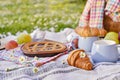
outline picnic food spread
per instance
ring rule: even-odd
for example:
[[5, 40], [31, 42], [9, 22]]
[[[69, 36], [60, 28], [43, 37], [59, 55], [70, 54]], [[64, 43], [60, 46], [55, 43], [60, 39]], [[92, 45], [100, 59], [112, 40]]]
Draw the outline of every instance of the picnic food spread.
[[[76, 49], [73, 49], [73, 48], [69, 50], [69, 46], [64, 44], [66, 43], [62, 43], [54, 41], [48, 40], [36, 41], [32, 41], [32, 37], [29, 35], [25, 35], [21, 36], [19, 36], [17, 37], [17, 41], [19, 44], [18, 43], [16, 47], [15, 43], [14, 45], [15, 41], [13, 42], [9, 41], [8, 44], [5, 45], [9, 47], [6, 47], [6, 51], [7, 49], [8, 51], [17, 47], [21, 49], [20, 50], [24, 56], [32, 58], [37, 56], [39, 58], [44, 57], [49, 58], [47, 57], [52, 57], [42, 62], [38, 60], [38, 62], [36, 64], [38, 63], [40, 65], [38, 65], [39, 67], [44, 64], [54, 60], [62, 55], [68, 54], [68, 57], [66, 57], [68, 64], [68, 65], [76, 67], [82, 69], [87, 70], [91, 70], [93, 69], [94, 61], [92, 63], [91, 60], [93, 60], [92, 57], [88, 57], [91, 55], [88, 55], [86, 51], [84, 50], [86, 49], [82, 49], [77, 46], [81, 45], [83, 44], [79, 44], [80, 38], [76, 39], [75, 39], [72, 41], [68, 43], [68, 44], [73, 42], [74, 46], [75, 44]], [[75, 31], [79, 36], [84, 37], [105, 37], [108, 35], [105, 35], [110, 33], [109, 32], [107, 33], [107, 31], [102, 28], [102, 29], [86, 27], [77, 27], [75, 30]], [[111, 37], [113, 36], [108, 37], [110, 40], [114, 39]], [[69, 45], [71, 47], [74, 47], [71, 45]], [[83, 43], [86, 43], [84, 40]], [[116, 40], [118, 37], [117, 35]], [[115, 37], [114, 34], [113, 37]], [[13, 44], [12, 45], [12, 46], [9, 45]], [[89, 38], [84, 38], [87, 39]], [[106, 38], [102, 38], [104, 39]], [[28, 39], [30, 40], [27, 40]], [[61, 54], [62, 53], [64, 54]]]
[[[115, 45], [120, 43], [120, 33], [118, 36], [118, 32], [120, 31], [120, 17], [118, 18], [119, 22], [113, 22], [118, 20], [116, 20], [111, 14], [113, 12], [111, 11], [107, 11], [109, 9], [104, 9], [105, 5], [103, 5], [105, 1], [105, 0], [90, 0], [90, 6], [88, 3], [88, 7], [86, 7], [85, 11], [85, 15], [83, 14], [84, 17], [80, 18], [84, 20], [84, 18], [91, 21], [85, 21], [90, 25], [90, 27], [86, 26], [76, 27], [75, 31], [78, 35], [77, 34], [78, 39], [74, 39], [72, 43], [71, 39], [69, 39], [68, 44], [66, 39], [68, 37], [69, 31], [68, 32], [61, 35], [62, 36], [65, 34], [65, 38], [58, 36], [57, 39], [58, 37], [60, 38], [56, 40], [60, 42], [58, 42], [50, 41], [43, 41], [43, 34], [40, 34], [37, 36], [34, 36], [34, 38], [27, 34], [18, 35], [17, 42], [13, 41], [9, 41], [5, 46], [5, 50], [1, 50], [0, 53], [0, 62], [1, 60], [0, 69], [0, 80], [13, 79], [17, 78], [15, 79], [33, 79], [35, 80], [35, 78], [43, 80], [43, 79], [50, 80], [48, 79], [55, 80], [66, 80], [65, 77], [69, 80], [75, 79], [77, 80], [81, 79], [82, 80], [99, 80], [97, 79], [104, 80], [109, 80], [110, 78], [115, 79], [119, 79], [120, 77], [120, 68], [119, 70], [120, 65], [118, 63], [120, 62], [118, 50], [120, 48], [115, 47], [117, 46]], [[111, 4], [106, 8], [109, 8], [112, 4], [116, 6], [112, 8], [115, 13], [117, 13], [114, 8], [117, 8], [115, 7], [120, 5], [120, 0], [111, 0]], [[113, 17], [109, 22], [107, 18], [103, 23], [103, 18], [104, 12], [106, 15], [106, 11], [108, 15], [110, 15]], [[60, 64], [60, 59], [56, 59], [61, 56], [66, 60], [67, 59], [68, 64]], [[66, 43], [58, 43], [61, 42], [58, 40], [61, 38], [61, 41], [66, 40]], [[65, 75], [63, 79], [60, 75]], [[118, 1], [118, 4], [115, 4], [115, 1]], [[91, 18], [89, 19], [85, 18], [85, 16]], [[107, 31], [116, 31], [114, 32], [108, 32], [107, 34]], [[75, 47], [74, 49], [72, 44], [74, 43]], [[91, 71], [83, 71], [85, 70], [93, 70]], [[52, 35], [51, 34], [52, 38], [56, 38]], [[39, 40], [39, 42], [34, 42], [32, 41], [36, 41]], [[14, 62], [12, 64], [8, 63], [10, 62]], [[52, 62], [49, 64], [45, 64], [49, 62]], [[88, 77], [86, 79], [82, 78], [84, 77]], [[70, 35], [69, 37], [75, 37]], [[4, 65], [5, 62], [8, 65]], [[6, 71], [12, 71], [10, 72], [4, 72]], [[103, 29], [103, 24], [105, 29]], [[42, 60], [43, 56], [45, 58]], [[104, 40], [99, 40], [99, 39], [103, 39]], [[114, 41], [109, 41], [109, 40], [113, 40]], [[65, 57], [63, 56], [61, 55], [65, 55]], [[70, 76], [72, 73], [72, 77]], [[39, 37], [38, 36], [41, 36], [41, 38]], [[40, 67], [41, 65], [41, 68], [37, 68]], [[117, 14], [112, 14], [115, 15]], [[82, 24], [84, 23], [83, 21]], [[99, 28], [94, 28], [97, 27]], [[35, 35], [37, 34], [36, 32]], [[67, 45], [70, 44], [69, 46]], [[91, 50], [86, 50], [89, 49]]]
[[31, 42], [24, 44], [21, 48], [21, 49], [25, 55], [32, 56], [45, 56], [43, 57], [48, 56], [52, 56], [59, 53], [64, 52], [67, 48], [65, 45], [59, 42], [51, 41], [41, 41], [39, 42]]
[[69, 65], [77, 67], [83, 69], [88, 70], [92, 70], [93, 65], [92, 64], [89, 58], [86, 54], [84, 50], [77, 49], [72, 51], [71, 51], [67, 59], [67, 61]]
[[82, 37], [92, 37], [96, 36], [103, 37], [106, 35], [107, 31], [106, 30], [102, 28], [100, 29], [92, 27], [85, 26], [87, 27], [76, 27], [75, 32], [81, 36]]

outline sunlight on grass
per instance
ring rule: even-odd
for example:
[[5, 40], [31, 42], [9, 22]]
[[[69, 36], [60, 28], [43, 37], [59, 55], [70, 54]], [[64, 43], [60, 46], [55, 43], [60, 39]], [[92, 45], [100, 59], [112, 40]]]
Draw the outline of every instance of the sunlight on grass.
[[43, 30], [50, 30], [51, 27], [55, 28], [55, 31], [59, 31], [67, 27], [71, 28], [75, 28], [77, 26], [80, 15], [81, 14], [85, 4], [85, 2], [82, 2], [82, 0], [78, 4], [77, 0], [0, 0], [0, 33], [5, 34], [8, 32], [12, 32], [10, 33], [14, 34], [19, 31], [27, 30], [28, 32], [32, 32], [35, 28], [39, 28]]

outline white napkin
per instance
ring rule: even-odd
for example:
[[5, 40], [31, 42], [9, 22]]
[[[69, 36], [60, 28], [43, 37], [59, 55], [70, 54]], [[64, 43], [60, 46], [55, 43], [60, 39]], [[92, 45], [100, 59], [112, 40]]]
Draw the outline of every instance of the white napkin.
[[74, 37], [72, 36], [76, 36], [77, 35], [74, 31], [74, 30], [70, 28], [67, 28], [62, 31], [58, 32], [42, 31], [39, 29], [34, 30], [31, 34], [31, 36], [34, 42], [35, 41], [40, 41], [46, 39], [60, 42], [65, 43], [69, 41]]

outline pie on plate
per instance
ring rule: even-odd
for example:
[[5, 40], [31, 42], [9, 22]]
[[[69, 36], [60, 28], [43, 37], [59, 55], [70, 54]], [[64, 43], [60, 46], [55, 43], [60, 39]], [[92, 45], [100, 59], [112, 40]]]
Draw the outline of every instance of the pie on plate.
[[24, 44], [21, 48], [21, 49], [25, 55], [33, 57], [35, 56], [42, 57], [47, 57], [55, 55], [59, 53], [61, 53], [67, 50], [67, 48], [63, 43], [52, 41], [41, 41], [39, 42], [29, 42]]

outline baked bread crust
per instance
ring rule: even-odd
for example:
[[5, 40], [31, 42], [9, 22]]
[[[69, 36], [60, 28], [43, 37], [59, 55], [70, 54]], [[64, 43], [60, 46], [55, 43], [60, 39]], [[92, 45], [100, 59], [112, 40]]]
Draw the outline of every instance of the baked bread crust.
[[69, 65], [77, 67], [83, 69], [88, 70], [92, 70], [93, 67], [92, 62], [91, 64], [89, 57], [85, 54], [82, 58], [80, 55], [85, 53], [85, 51], [83, 50], [78, 49], [71, 51], [69, 55], [68, 56], [67, 61]]
[[42, 55], [41, 54], [46, 56], [50, 54], [60, 53], [65, 51], [67, 48], [64, 44], [58, 42], [52, 41], [42, 41], [38, 42], [31, 42], [24, 44], [21, 48], [21, 49], [25, 55], [29, 55], [30, 56], [35, 55], [33, 56], [37, 55], [36, 56]]
[[92, 27], [84, 26], [86, 27], [77, 27], [75, 28], [75, 32], [81, 36], [82, 37], [93, 37], [97, 36], [100, 37], [104, 37], [107, 33], [108, 32], [104, 29], [103, 28], [101, 29], [96, 28]]

